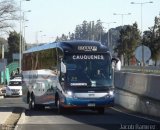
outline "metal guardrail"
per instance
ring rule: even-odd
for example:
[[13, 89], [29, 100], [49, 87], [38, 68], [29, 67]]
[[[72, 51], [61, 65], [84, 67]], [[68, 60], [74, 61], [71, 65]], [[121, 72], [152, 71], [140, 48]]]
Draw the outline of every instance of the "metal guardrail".
[[160, 74], [160, 66], [147, 66], [143, 67], [139, 66], [123, 66], [122, 69], [122, 71], [136, 72], [142, 73], [155, 74]]
[[19, 63], [16, 61], [13, 62], [8, 65], [7, 64], [7, 68], [9, 68], [9, 73], [11, 76], [11, 72], [16, 71], [17, 71], [18, 66], [19, 68]]

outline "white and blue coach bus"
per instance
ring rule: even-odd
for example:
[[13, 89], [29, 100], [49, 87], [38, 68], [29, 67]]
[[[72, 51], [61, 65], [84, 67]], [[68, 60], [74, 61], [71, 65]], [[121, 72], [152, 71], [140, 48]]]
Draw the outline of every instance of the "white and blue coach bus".
[[50, 43], [35, 47], [32, 48], [23, 53], [22, 65], [23, 95], [23, 100], [29, 104], [29, 109], [34, 109], [43, 108], [47, 105], [53, 105], [57, 107], [59, 113], [68, 108], [73, 108], [80, 109], [84, 108], [96, 110], [100, 113], [104, 113], [105, 107], [109, 107], [114, 105], [114, 91], [113, 82], [112, 59], [109, 51], [106, 46], [102, 45], [100, 42], [86, 41], [68, 41], [64, 42]]

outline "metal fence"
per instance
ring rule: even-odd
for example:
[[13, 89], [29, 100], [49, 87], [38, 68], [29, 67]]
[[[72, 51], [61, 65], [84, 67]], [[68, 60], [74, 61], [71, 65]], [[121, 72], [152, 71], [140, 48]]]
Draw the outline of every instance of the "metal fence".
[[153, 74], [151, 73], [156, 74], [160, 74], [160, 66], [147, 66], [143, 67], [139, 66], [123, 66], [122, 68], [122, 72], [123, 71], [127, 72], [125, 71], [131, 72], [135, 72], [144, 73], [148, 73]]

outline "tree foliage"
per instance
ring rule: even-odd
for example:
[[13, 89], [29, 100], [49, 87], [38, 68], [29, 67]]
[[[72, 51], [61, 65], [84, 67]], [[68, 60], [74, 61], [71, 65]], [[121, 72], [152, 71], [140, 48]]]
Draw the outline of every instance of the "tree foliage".
[[3, 31], [7, 31], [8, 28], [12, 28], [14, 26], [13, 24], [13, 20], [17, 20], [18, 18], [16, 14], [16, 13], [18, 9], [16, 6], [16, 3], [15, 5], [14, 0], [1, 0], [0, 3], [0, 29], [1, 33]]
[[7, 40], [1, 37], [0, 38], [0, 46], [4, 44], [5, 46], [7, 44]]
[[8, 62], [11, 62], [12, 60], [12, 54], [15, 53], [19, 53], [19, 48], [20, 38], [20, 34], [15, 31], [11, 32], [10, 33], [8, 39], [8, 50], [9, 48], [8, 57]]
[[62, 36], [57, 38], [56, 42], [57, 41], [76, 40], [89, 40], [100, 41], [102, 44], [107, 45], [113, 54], [112, 50], [117, 53], [119, 57], [122, 55], [124, 56], [124, 65], [127, 64], [129, 65], [132, 58], [135, 58], [135, 54], [134, 53], [137, 47], [143, 44], [149, 47], [151, 50], [152, 57], [151, 57], [154, 61], [158, 61], [156, 60], [160, 59], [160, 19], [159, 17], [155, 17], [155, 21], [154, 26], [150, 28], [151, 29], [143, 32], [143, 38], [141, 35], [140, 31], [139, 31], [137, 23], [133, 23], [133, 25], [124, 25], [123, 27], [121, 26], [115, 28], [111, 28], [106, 32], [102, 21], [100, 20], [95, 21], [97, 22], [92, 21], [88, 22], [85, 20], [82, 22], [82, 24], [77, 25], [74, 32], [72, 33], [68, 32], [70, 33], [68, 35], [62, 34]]
[[67, 41], [68, 40], [68, 36], [64, 34], [63, 33], [61, 37], [57, 37], [56, 40], [56, 42], [61, 41]]
[[73, 33], [69, 33], [69, 36], [67, 36], [63, 34], [62, 35], [61, 37], [57, 37], [56, 41], [72, 40], [89, 40], [102, 41], [106, 41], [103, 38], [104, 33], [105, 35], [104, 26], [103, 28], [101, 20], [97, 20], [95, 25], [94, 21], [88, 22], [86, 20], [82, 22], [82, 24], [77, 25], [75, 29], [75, 32]]
[[136, 23], [132, 24], [134, 25], [128, 25], [122, 28], [122, 30], [120, 32], [120, 37], [118, 41], [119, 43], [117, 47], [116, 46], [115, 50], [118, 54], [119, 56], [122, 55], [124, 56], [124, 66], [127, 61], [128, 66], [130, 63], [130, 59], [134, 56], [134, 52], [136, 48], [139, 44], [141, 39], [140, 37], [140, 33], [138, 29], [138, 27]]
[[158, 59], [160, 59], [160, 17], [155, 17], [154, 24], [154, 26], [148, 29], [151, 29], [149, 30], [144, 32], [143, 39], [143, 44], [147, 46], [151, 49], [151, 57], [155, 62], [155, 66], [156, 64]]

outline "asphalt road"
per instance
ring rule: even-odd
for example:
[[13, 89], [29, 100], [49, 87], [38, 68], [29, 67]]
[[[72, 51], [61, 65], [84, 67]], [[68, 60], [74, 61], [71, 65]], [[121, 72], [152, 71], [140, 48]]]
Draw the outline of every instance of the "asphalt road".
[[18, 107], [27, 108], [27, 105], [23, 102], [21, 97], [5, 97], [7, 98], [0, 99], [0, 107], [9, 107], [7, 108], [11, 107], [10, 108]]
[[[30, 129], [37, 130], [121, 130], [129, 130], [127, 129], [134, 130], [156, 130], [160, 129], [160, 118], [149, 117], [145, 115], [137, 114], [134, 113], [126, 110], [117, 106], [115, 108], [111, 108], [107, 109], [106, 110], [104, 115], [100, 115], [95, 111], [85, 110], [73, 111], [67, 111], [63, 114], [62, 115], [58, 115], [56, 109], [46, 108], [46, 110], [42, 111], [43, 110], [35, 111], [30, 111], [26, 109], [23, 119], [23, 124], [21, 124], [17, 125], [16, 130], [32, 130]], [[17, 97], [15, 98], [10, 98], [0, 99], [0, 107], [20, 107], [27, 108], [27, 105], [22, 102], [21, 98]]]
[[57, 115], [56, 110], [50, 109], [48, 109], [44, 111], [26, 111], [25, 123], [24, 124], [20, 126], [22, 130], [26, 130], [30, 129], [39, 130], [45, 129], [54, 130], [110, 130], [129, 129], [134, 129], [142, 127], [142, 125], [145, 127], [150, 127], [154, 128], [157, 127], [158, 129], [158, 122], [143, 118], [128, 114], [128, 113], [125, 114], [114, 109], [111, 108], [106, 110], [104, 115], [100, 115], [93, 111], [84, 110], [78, 111], [69, 111], [62, 115]]

